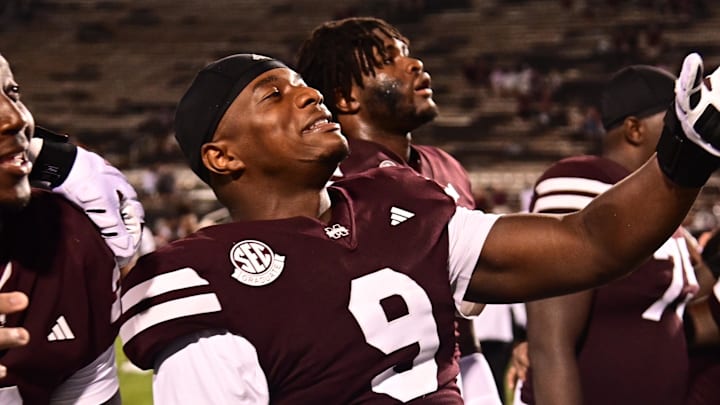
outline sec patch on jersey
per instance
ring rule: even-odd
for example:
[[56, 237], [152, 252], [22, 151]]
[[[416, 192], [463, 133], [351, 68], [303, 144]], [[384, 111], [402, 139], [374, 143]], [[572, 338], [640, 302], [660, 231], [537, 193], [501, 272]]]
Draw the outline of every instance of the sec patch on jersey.
[[285, 256], [277, 254], [266, 244], [260, 241], [254, 240], [244, 240], [235, 244], [230, 251], [230, 260], [235, 270], [232, 275], [237, 281], [250, 286], [263, 286], [271, 283], [277, 279], [281, 274], [284, 268], [285, 262]]

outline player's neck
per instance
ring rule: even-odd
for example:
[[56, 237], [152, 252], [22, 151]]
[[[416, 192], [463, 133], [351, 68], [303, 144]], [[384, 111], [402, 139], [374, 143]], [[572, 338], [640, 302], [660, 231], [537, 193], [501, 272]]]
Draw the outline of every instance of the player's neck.
[[254, 199], [243, 202], [238, 202], [227, 207], [233, 221], [273, 220], [300, 217], [318, 218], [322, 221], [330, 220], [331, 202], [327, 189], [318, 190], [313, 191], [289, 193], [277, 193], [265, 194], [262, 199]]
[[404, 162], [409, 162], [411, 151], [411, 144], [412, 136], [410, 132], [405, 133], [404, 135], [396, 134], [380, 134], [367, 140], [381, 144], [398, 156], [403, 159]]
[[603, 157], [613, 161], [626, 169], [631, 172], [636, 170], [644, 164], [648, 160], [646, 159], [640, 158], [636, 155], [626, 151], [616, 150], [610, 150], [604, 153], [603, 152]]
[[350, 139], [358, 139], [377, 143], [382, 145], [407, 162], [410, 157], [410, 148], [412, 140], [412, 135], [410, 131], [403, 131], [389, 130], [360, 119], [358, 115], [347, 115], [339, 117], [343, 133]]

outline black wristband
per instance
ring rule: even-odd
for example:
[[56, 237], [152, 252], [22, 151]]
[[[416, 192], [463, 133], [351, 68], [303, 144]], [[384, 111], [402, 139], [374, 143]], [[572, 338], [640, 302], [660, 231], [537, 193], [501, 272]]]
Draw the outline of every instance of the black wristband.
[[29, 177], [31, 184], [35, 187], [50, 189], [57, 187], [65, 181], [75, 161], [77, 153], [77, 148], [74, 144], [62, 142], [55, 142], [48, 139], [44, 139], [42, 148], [33, 165], [32, 171]]
[[720, 158], [711, 154], [687, 138], [675, 113], [674, 105], [667, 110], [664, 122], [664, 127], [656, 149], [659, 166], [665, 175], [676, 184], [682, 187], [698, 188], [703, 186], [712, 174], [720, 165]]

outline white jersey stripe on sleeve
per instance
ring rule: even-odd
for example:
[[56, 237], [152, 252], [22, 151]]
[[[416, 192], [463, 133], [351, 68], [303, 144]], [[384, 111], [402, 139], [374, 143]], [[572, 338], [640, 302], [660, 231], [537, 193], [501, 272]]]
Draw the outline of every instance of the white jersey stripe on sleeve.
[[556, 177], [544, 180], [538, 183], [535, 188], [535, 192], [537, 195], [541, 195], [549, 193], [568, 192], [574, 192], [592, 194], [597, 195], [603, 193], [613, 185], [601, 181], [584, 178], [574, 177]]
[[131, 288], [123, 294], [121, 303], [124, 313], [145, 299], [158, 296], [168, 292], [209, 284], [207, 280], [203, 279], [193, 268], [183, 268], [172, 272], [158, 275]]
[[590, 203], [595, 197], [586, 196], [561, 194], [559, 195], [551, 195], [543, 197], [539, 197], [536, 201], [533, 207], [533, 211], [534, 213], [551, 211], [552, 210], [577, 211], [582, 209]]
[[222, 307], [217, 297], [214, 293], [206, 293], [193, 296], [181, 298], [165, 302], [151, 307], [128, 319], [120, 328], [120, 336], [123, 343], [126, 343], [138, 334], [155, 325], [178, 318], [195, 315], [221, 311]]

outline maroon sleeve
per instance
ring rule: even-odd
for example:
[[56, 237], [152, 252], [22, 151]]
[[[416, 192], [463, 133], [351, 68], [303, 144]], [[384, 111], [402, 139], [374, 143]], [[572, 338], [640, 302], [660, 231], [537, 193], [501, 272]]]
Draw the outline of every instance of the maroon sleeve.
[[55, 388], [76, 371], [93, 361], [112, 344], [117, 333], [117, 325], [112, 321], [120, 314], [116, 293], [119, 272], [112, 253], [91, 221], [76, 207], [60, 196], [43, 192], [35, 192], [29, 205], [12, 219], [4, 230], [2, 243], [11, 258], [5, 270], [10, 272], [10, 276], [2, 291], [20, 290], [29, 296], [29, 306], [25, 311], [7, 316], [6, 326], [25, 326], [32, 338], [27, 346], [9, 350], [2, 355], [0, 362], [8, 368], [8, 377], [1, 381], [2, 386], [18, 385], [25, 403], [45, 403]]

